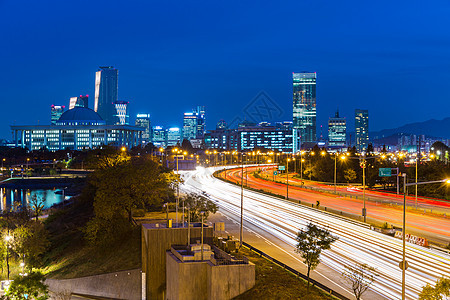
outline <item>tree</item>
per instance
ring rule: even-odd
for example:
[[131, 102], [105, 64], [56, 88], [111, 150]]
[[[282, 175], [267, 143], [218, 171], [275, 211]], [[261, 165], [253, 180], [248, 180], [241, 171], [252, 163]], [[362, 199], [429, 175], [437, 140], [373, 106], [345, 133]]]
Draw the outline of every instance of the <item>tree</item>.
[[39, 267], [41, 264], [41, 257], [45, 252], [49, 244], [48, 238], [48, 234], [43, 224], [39, 222], [32, 222], [25, 226], [23, 225], [16, 228], [12, 233], [13, 238], [12, 241], [12, 249], [19, 257], [23, 259], [27, 267], [30, 269], [33, 267]]
[[300, 254], [304, 261], [303, 261], [307, 266], [308, 289], [309, 291], [310, 275], [310, 271], [315, 269], [320, 262], [320, 257], [322, 250], [330, 249], [332, 243], [339, 239], [335, 236], [334, 236], [326, 229], [320, 228], [314, 224], [308, 223], [305, 230], [300, 230], [297, 234], [296, 241], [299, 243], [297, 243], [295, 251]]
[[349, 169], [344, 170], [344, 175], [345, 181], [346, 179], [348, 183], [349, 183], [354, 180], [355, 180], [357, 176], [355, 171], [354, 170], [349, 168]]
[[185, 206], [189, 208], [189, 217], [191, 222], [197, 222], [201, 221], [201, 217], [200, 213], [204, 211], [204, 220], [206, 220], [210, 213], [216, 213], [219, 207], [213, 202], [202, 195], [194, 193], [188, 193], [184, 198]]
[[374, 281], [375, 279], [375, 273], [374, 275], [375, 268], [365, 264], [356, 263], [355, 265], [346, 265], [343, 275], [347, 282], [351, 283], [351, 287], [357, 300], [360, 300], [362, 295], [363, 295]]
[[37, 222], [38, 221], [38, 217], [41, 215], [44, 208], [45, 207], [43, 198], [41, 197], [38, 198], [36, 194], [32, 195], [30, 202], [31, 206], [31, 207], [35, 214], [35, 218]]
[[19, 300], [26, 299], [30, 299], [41, 300], [48, 299], [48, 288], [44, 281], [45, 280], [44, 275], [40, 272], [32, 272], [26, 276], [18, 276], [12, 281], [10, 286], [6, 293], [6, 299]]
[[441, 300], [450, 299], [450, 278], [446, 277], [440, 277], [442, 278], [438, 279], [434, 287], [429, 284], [429, 283], [425, 286], [423, 288], [420, 294], [419, 295], [419, 300]]

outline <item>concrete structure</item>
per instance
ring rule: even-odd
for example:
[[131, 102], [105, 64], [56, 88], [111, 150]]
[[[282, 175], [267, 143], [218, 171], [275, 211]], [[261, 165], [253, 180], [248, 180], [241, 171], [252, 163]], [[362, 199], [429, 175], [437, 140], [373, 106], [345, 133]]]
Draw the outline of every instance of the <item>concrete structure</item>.
[[183, 246], [173, 246], [170, 251], [166, 251], [166, 261], [167, 295], [166, 299], [171, 300], [220, 300], [231, 299], [239, 295], [252, 288], [255, 284], [255, 265], [247, 260], [245, 257], [238, 259], [215, 247], [211, 250], [210, 245], [203, 244], [203, 260], [201, 257], [201, 245], [197, 244], [189, 247]]
[[[166, 294], [166, 251], [170, 250], [173, 245], [188, 245], [188, 227], [178, 227], [179, 224], [174, 224], [174, 228], [167, 228], [166, 223], [155, 223], [153, 224], [142, 224], [142, 270], [145, 274], [146, 278], [146, 291], [147, 299], [159, 299], [163, 300], [167, 299]], [[201, 223], [192, 223], [189, 234], [190, 238], [189, 244], [196, 243], [201, 237]], [[213, 236], [213, 228], [205, 225], [204, 230], [204, 243], [212, 244]]]
[[316, 133], [316, 73], [300, 72], [302, 73], [293, 73], [293, 123], [294, 145], [293, 152], [295, 153], [299, 151], [303, 143], [308, 142], [315, 142], [317, 138]]
[[136, 269], [130, 270], [90, 276], [69, 279], [47, 279], [45, 282], [49, 287], [51, 294], [65, 293], [66, 294], [74, 294], [112, 299], [122, 299], [133, 300], [142, 299], [142, 273], [140, 269]]

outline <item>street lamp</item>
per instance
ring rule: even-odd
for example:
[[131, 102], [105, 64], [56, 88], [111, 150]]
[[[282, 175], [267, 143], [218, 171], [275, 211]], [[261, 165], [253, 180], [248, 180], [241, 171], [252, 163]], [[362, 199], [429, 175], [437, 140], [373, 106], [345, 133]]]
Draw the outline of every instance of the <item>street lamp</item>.
[[10, 273], [9, 260], [9, 243], [12, 238], [13, 237], [9, 235], [9, 231], [8, 229], [8, 234], [6, 235], [4, 239], [5, 239], [7, 250], [6, 256], [7, 268], [7, 279], [9, 282], [10, 277]]
[[289, 174], [288, 170], [290, 159], [288, 158], [286, 162], [286, 188], [287, 186], [286, 194], [286, 198], [288, 201], [289, 197]]
[[402, 261], [400, 264], [400, 266], [402, 270], [402, 300], [406, 299], [405, 298], [405, 284], [407, 263], [406, 260], [406, 238], [405, 240], [406, 234], [406, 191], [408, 186], [414, 186], [427, 184], [438, 183], [445, 183], [450, 184], [450, 179], [447, 179], [435, 181], [419, 182], [411, 183], [407, 183], [406, 173], [402, 174], [404, 182], [403, 201], [403, 217], [402, 240]]
[[[336, 195], [336, 189], [337, 173], [337, 160], [338, 154], [336, 151], [334, 162], [335, 163], [334, 166], [334, 192]], [[341, 156], [340, 158], [341, 160], [345, 160], [346, 157], [345, 156]]]
[[244, 155], [242, 151], [241, 154], [241, 161], [242, 165], [241, 170], [241, 206], [240, 225], [240, 247], [242, 247], [243, 243], [243, 192], [244, 170], [244, 161], [243, 157]]

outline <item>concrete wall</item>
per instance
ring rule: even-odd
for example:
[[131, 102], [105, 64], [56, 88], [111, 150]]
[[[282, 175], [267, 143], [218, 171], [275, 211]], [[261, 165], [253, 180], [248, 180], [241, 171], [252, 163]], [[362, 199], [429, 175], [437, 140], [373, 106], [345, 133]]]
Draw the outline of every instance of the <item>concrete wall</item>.
[[[142, 269], [146, 274], [147, 299], [160, 299], [165, 300], [166, 282], [166, 251], [170, 250], [171, 246], [176, 244], [180, 245], [187, 244], [188, 228], [155, 228], [147, 224], [142, 224]], [[201, 227], [194, 227], [190, 229], [191, 243], [195, 243], [196, 240], [200, 240], [201, 234]], [[211, 243], [213, 235], [213, 227], [204, 227], [204, 239], [205, 243]]]
[[47, 279], [45, 283], [49, 286], [49, 290], [56, 293], [61, 292], [68, 292], [86, 295], [103, 297], [115, 299], [124, 299], [135, 300], [142, 299], [142, 274], [140, 269], [133, 269], [135, 270], [124, 271], [98, 275], [71, 279], [64, 279], [60, 280], [54, 279]]
[[239, 295], [252, 288], [255, 284], [255, 266], [252, 262], [248, 264], [214, 266], [208, 269], [208, 277], [210, 289], [208, 291], [208, 299], [220, 300], [225, 299], [231, 299]]
[[167, 262], [166, 279], [167, 277], [167, 294], [166, 299], [171, 300], [208, 300], [208, 281], [207, 275], [208, 271], [207, 269], [208, 265], [207, 262], [185, 262], [183, 263], [174, 255], [170, 251], [166, 252]]
[[167, 294], [166, 299], [171, 300], [226, 300], [231, 299], [252, 288], [255, 284], [255, 265], [251, 263], [247, 264], [225, 265], [215, 265], [210, 261], [183, 262], [169, 251], [166, 252], [167, 266], [166, 272], [167, 282]]

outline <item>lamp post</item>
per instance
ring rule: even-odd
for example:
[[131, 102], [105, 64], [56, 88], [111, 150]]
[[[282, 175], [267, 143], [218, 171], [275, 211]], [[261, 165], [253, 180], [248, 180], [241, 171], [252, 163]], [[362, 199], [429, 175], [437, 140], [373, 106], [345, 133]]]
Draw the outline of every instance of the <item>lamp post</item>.
[[450, 179], [447, 179], [435, 181], [419, 182], [411, 183], [407, 183], [406, 173], [402, 174], [404, 182], [403, 197], [403, 217], [402, 240], [402, 261], [400, 265], [400, 266], [402, 270], [402, 300], [406, 299], [405, 298], [405, 292], [406, 270], [407, 266], [406, 259], [406, 242], [405, 238], [406, 234], [406, 190], [408, 186], [414, 186], [426, 184], [439, 183], [445, 183], [450, 184]]
[[303, 170], [302, 165], [304, 160], [303, 157], [304, 151], [300, 151], [300, 163], [301, 161], [300, 166], [301, 180], [303, 180]]
[[8, 233], [5, 237], [5, 239], [7, 250], [6, 256], [7, 270], [7, 279], [9, 282], [10, 278], [10, 274], [9, 259], [9, 241], [10, 241], [12, 237], [9, 234], [9, 230], [8, 228]]
[[3, 158], [2, 161], [2, 176], [3, 174], [4, 166], [5, 158]]
[[243, 241], [243, 190], [244, 172], [244, 163], [243, 154], [241, 151], [241, 161], [242, 165], [241, 172], [241, 203], [240, 228], [240, 247], [242, 247]]
[[286, 194], [286, 198], [288, 201], [289, 197], [289, 174], [288, 170], [289, 164], [290, 159], [288, 158], [286, 162], [286, 188], [287, 186]]
[[363, 171], [363, 212], [364, 222], [366, 222], [366, 214], [367, 216], [366, 209], [365, 192], [365, 175], [366, 161], [364, 158], [362, 163]]

